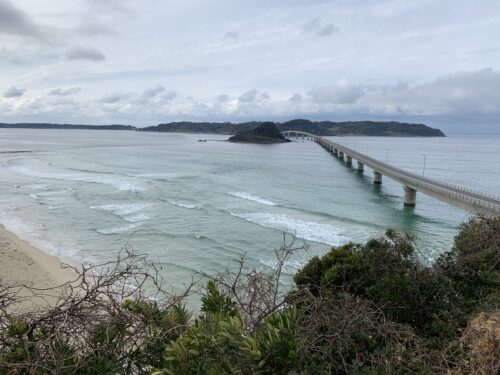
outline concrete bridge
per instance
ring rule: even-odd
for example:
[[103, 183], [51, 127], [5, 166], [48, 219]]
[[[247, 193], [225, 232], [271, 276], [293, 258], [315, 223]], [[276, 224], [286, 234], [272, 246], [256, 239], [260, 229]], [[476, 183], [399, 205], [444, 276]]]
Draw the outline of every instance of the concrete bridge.
[[438, 180], [422, 176], [393, 166], [375, 159], [349, 148], [319, 136], [310, 133], [298, 131], [286, 131], [282, 134], [288, 138], [294, 137], [300, 139], [305, 139], [314, 141], [346, 163], [348, 166], [352, 166], [354, 159], [357, 163], [355, 169], [360, 173], [364, 172], [365, 167], [369, 167], [373, 172], [373, 182], [381, 185], [383, 175], [402, 184], [404, 191], [404, 205], [411, 207], [416, 206], [416, 193], [418, 191], [468, 211], [485, 215], [500, 215], [500, 197], [495, 196]]

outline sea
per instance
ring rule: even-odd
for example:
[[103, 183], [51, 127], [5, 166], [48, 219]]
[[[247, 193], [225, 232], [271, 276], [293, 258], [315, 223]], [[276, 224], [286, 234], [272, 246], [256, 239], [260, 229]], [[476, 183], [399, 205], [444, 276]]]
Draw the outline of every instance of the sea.
[[[164, 282], [175, 288], [180, 288], [200, 272], [220, 272], [244, 255], [250, 268], [271, 269], [276, 266], [275, 250], [294, 237], [296, 244], [307, 243], [308, 251], [299, 251], [286, 265], [286, 273], [292, 276], [311, 256], [325, 254], [331, 247], [351, 242], [359, 243], [381, 235], [389, 228], [414, 234], [416, 246], [423, 262], [430, 262], [450, 247], [461, 223], [472, 214], [417, 192], [417, 206], [413, 209], [403, 207], [403, 187], [385, 177], [381, 186], [373, 185], [371, 170], [361, 175], [311, 141], [299, 140], [284, 144], [263, 145], [226, 143], [227, 136], [123, 131], [0, 129], [0, 222], [10, 231], [48, 253], [69, 262], [98, 264], [114, 259], [123, 248], [148, 256], [161, 270]], [[404, 169], [492, 194], [498, 195], [500, 184], [500, 136], [451, 135], [445, 138], [330, 137], [337, 142]]]

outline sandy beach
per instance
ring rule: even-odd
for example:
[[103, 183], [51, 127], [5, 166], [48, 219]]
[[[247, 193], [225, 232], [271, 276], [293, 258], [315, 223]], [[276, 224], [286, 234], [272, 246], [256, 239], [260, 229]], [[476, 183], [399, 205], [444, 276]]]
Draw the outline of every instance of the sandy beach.
[[7, 285], [23, 285], [34, 289], [22, 288], [17, 288], [18, 294], [24, 301], [16, 308], [26, 309], [27, 306], [35, 306], [46, 302], [51, 303], [58, 294], [57, 289], [47, 293], [43, 291], [37, 292], [35, 289], [44, 289], [56, 287], [70, 281], [75, 280], [76, 274], [70, 269], [64, 268], [60, 260], [56, 257], [50, 255], [33, 246], [29, 243], [19, 238], [0, 225], [0, 284]]

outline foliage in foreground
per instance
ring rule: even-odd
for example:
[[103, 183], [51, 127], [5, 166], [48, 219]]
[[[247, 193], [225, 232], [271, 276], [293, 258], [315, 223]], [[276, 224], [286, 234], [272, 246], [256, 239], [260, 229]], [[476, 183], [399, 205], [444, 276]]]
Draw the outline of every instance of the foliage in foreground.
[[[463, 224], [451, 250], [438, 258], [432, 266], [424, 266], [418, 260], [411, 236], [389, 231], [383, 237], [370, 240], [365, 244], [349, 244], [332, 249], [325, 256], [312, 258], [294, 277], [295, 286], [285, 295], [279, 285], [284, 266], [291, 255], [304, 246], [286, 242], [276, 253], [278, 267], [270, 272], [246, 267], [243, 259], [237, 261], [236, 267], [211, 276], [203, 291], [201, 312], [194, 318], [182, 304], [190, 289], [181, 295], [163, 292], [155, 269], [142, 257], [129, 254], [99, 269], [84, 269], [78, 280], [65, 286], [56, 304], [35, 313], [15, 313], [16, 288], [0, 285], [0, 374], [278, 374], [495, 374], [500, 370], [500, 219], [475, 218]], [[142, 294], [146, 290], [156, 290], [155, 296]]]

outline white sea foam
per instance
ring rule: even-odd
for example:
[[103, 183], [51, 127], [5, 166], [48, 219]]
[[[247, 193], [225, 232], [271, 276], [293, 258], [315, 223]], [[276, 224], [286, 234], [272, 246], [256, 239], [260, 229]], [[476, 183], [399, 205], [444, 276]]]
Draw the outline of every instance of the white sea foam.
[[271, 201], [261, 197], [245, 192], [230, 192], [229, 195], [243, 199], [256, 202], [262, 204], [270, 206], [276, 206], [277, 204]]
[[97, 232], [103, 234], [115, 234], [124, 233], [136, 228], [140, 227], [143, 223], [132, 223], [127, 225], [110, 228], [104, 229], [98, 229]]
[[169, 203], [176, 206], [183, 208], [192, 209], [201, 209], [201, 207], [195, 204], [190, 204], [178, 202], [172, 201], [168, 201], [168, 203]]
[[122, 217], [127, 221], [132, 223], [143, 222], [151, 219], [152, 218], [143, 213], [139, 213], [139, 214], [127, 216]]
[[[283, 265], [282, 271], [290, 275], [293, 275], [303, 268], [308, 261], [308, 259], [304, 259], [300, 260], [296, 259], [294, 260], [290, 260], [286, 261]], [[262, 259], [259, 259], [260, 263], [261, 263], [267, 267], [271, 268], [276, 270], [279, 264], [277, 260], [275, 259], [270, 259], [266, 260]]]
[[328, 245], [337, 246], [345, 240], [343, 235], [339, 229], [329, 224], [322, 224], [311, 221], [305, 221], [287, 216], [283, 214], [257, 213], [239, 214], [231, 213], [231, 215], [236, 217], [241, 218], [258, 225], [287, 232], [293, 234], [299, 238], [309, 241], [311, 241], [328, 244]]
[[[89, 207], [92, 209], [101, 211], [110, 212], [117, 216], [121, 217], [127, 221], [131, 221], [138, 218], [137, 214], [154, 206], [154, 203], [124, 203], [122, 204], [111, 204], [95, 206]], [[150, 218], [145, 215], [142, 217], [146, 220]], [[143, 219], [138, 221], [144, 221]]]
[[20, 238], [26, 240], [31, 244], [36, 247], [51, 255], [66, 258], [70, 258], [78, 260], [77, 251], [71, 244], [66, 243], [62, 245], [54, 241], [45, 239], [46, 226], [42, 224], [30, 224], [25, 221], [20, 219], [12, 214], [11, 210], [3, 212], [0, 212], [0, 222], [6, 229]]
[[13, 166], [9, 169], [17, 174], [40, 179], [51, 179], [68, 181], [79, 182], [104, 184], [105, 185], [111, 186], [121, 191], [144, 191], [144, 188], [137, 183], [128, 178], [117, 176], [112, 176], [89, 172], [75, 173], [60, 173], [40, 172], [21, 166]]
[[53, 199], [58, 198], [62, 195], [64, 195], [68, 194], [68, 192], [72, 193], [74, 191], [70, 190], [56, 190], [54, 191], [44, 191], [30, 194], [31, 197], [35, 199], [44, 198]]
[[60, 209], [65, 207], [65, 205], [49, 205], [48, 208], [49, 210], [53, 210]]
[[22, 187], [31, 190], [47, 190], [50, 188], [47, 185], [43, 184], [30, 184], [32, 185], [27, 185]]

